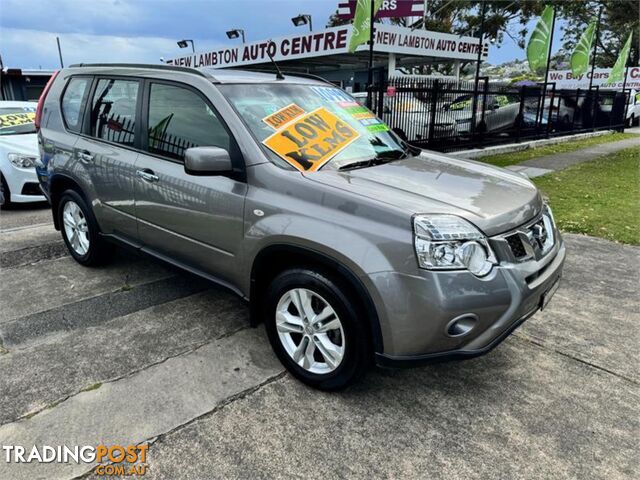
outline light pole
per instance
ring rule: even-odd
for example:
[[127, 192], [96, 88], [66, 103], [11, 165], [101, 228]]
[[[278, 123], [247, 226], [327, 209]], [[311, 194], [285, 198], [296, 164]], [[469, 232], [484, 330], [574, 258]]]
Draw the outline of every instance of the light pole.
[[297, 27], [299, 26], [308, 24], [309, 26], [309, 30], [311, 33], [312, 29], [312, 18], [310, 14], [299, 14], [295, 17], [291, 18], [293, 24]]
[[192, 53], [195, 53], [195, 49], [193, 40], [189, 39], [184, 39], [179, 41], [178, 40], [177, 45], [181, 48], [186, 48], [190, 42], [192, 49]]
[[242, 43], [245, 43], [245, 33], [243, 29], [233, 29], [228, 31], [227, 30], [226, 34], [229, 39], [235, 39], [241, 37], [242, 39]]

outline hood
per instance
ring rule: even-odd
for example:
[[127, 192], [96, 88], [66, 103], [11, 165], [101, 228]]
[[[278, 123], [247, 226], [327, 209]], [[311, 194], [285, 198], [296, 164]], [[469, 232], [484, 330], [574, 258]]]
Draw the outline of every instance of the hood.
[[438, 213], [458, 215], [472, 222], [489, 236], [505, 232], [523, 224], [539, 213], [542, 207], [542, 200], [536, 187], [527, 179], [507, 170], [471, 161], [461, 160], [430, 152], [423, 153], [417, 157], [366, 168], [344, 171], [324, 169], [305, 175], [311, 180], [338, 188], [406, 210], [411, 214], [424, 213]]
[[0, 146], [8, 153], [20, 153], [28, 155], [39, 156], [39, 153], [36, 133], [31, 133], [27, 134], [5, 135], [0, 135]]

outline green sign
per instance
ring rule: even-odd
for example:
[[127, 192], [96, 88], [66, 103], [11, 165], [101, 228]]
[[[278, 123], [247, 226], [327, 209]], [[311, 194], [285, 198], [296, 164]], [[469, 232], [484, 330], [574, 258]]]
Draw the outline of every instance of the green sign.
[[626, 66], [628, 58], [630, 51], [633, 32], [631, 32], [618, 57], [611, 71], [611, 73], [607, 81], [608, 85], [617, 82], [623, 82], [625, 74]]
[[357, 0], [355, 16], [354, 15], [353, 27], [348, 49], [350, 53], [353, 53], [359, 45], [366, 43], [369, 39], [372, 19], [371, 16], [371, 2], [374, 1], [374, 10], [373, 15], [375, 16], [382, 3], [382, 0]]
[[529, 40], [527, 47], [527, 58], [531, 71], [538, 74], [543, 72], [546, 68], [549, 52], [550, 54], [550, 43], [554, 17], [554, 9], [550, 6], [546, 6]]
[[571, 57], [571, 69], [574, 77], [579, 77], [587, 72], [589, 65], [589, 60], [596, 27], [596, 22], [592, 21], [582, 35]]

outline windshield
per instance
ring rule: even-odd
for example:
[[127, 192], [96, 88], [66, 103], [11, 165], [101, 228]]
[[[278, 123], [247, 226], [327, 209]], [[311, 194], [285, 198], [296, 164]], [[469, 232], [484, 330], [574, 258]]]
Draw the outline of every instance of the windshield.
[[390, 129], [371, 112], [342, 90], [333, 86], [282, 84], [238, 84], [219, 87], [259, 142], [263, 144], [271, 161], [286, 168], [292, 167], [302, 171], [314, 171], [325, 166], [338, 169], [361, 163], [404, 158], [407, 147]]
[[35, 125], [34, 123], [36, 106], [32, 107], [4, 107], [0, 108], [0, 135], [6, 135], [27, 134], [36, 133]]

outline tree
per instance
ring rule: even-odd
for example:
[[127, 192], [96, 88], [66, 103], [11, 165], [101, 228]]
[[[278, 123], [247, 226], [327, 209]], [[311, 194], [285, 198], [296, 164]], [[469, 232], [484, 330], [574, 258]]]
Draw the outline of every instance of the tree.
[[599, 12], [602, 7], [602, 13], [597, 44], [597, 55], [596, 64], [600, 67], [611, 67], [615, 62], [622, 47], [628, 36], [629, 32], [634, 32], [634, 44], [631, 49], [630, 56], [631, 65], [637, 65], [640, 59], [640, 23], [639, 19], [640, 11], [640, 2], [636, 1], [610, 0], [583, 0], [575, 1], [563, 2], [560, 6], [560, 11], [564, 22], [562, 44], [565, 50], [572, 51], [581, 34], [592, 19], [597, 18]]
[[[563, 55], [572, 51], [581, 34], [591, 19], [597, 17], [599, 9], [603, 9], [598, 45], [597, 65], [605, 67], [612, 66], [630, 31], [634, 31], [635, 40], [630, 55], [631, 64], [636, 65], [640, 59], [640, 43], [639, 0], [485, 0], [485, 36], [498, 46], [509, 39], [524, 49], [529, 32], [527, 27], [530, 21], [539, 16], [546, 5], [551, 4], [556, 8], [557, 20], [562, 28], [562, 37], [554, 39], [554, 44], [562, 43]], [[464, 35], [478, 36], [481, 18], [482, 0], [430, 0], [427, 4], [426, 21], [424, 26], [421, 18], [412, 27]], [[337, 12], [330, 19], [328, 26], [345, 24], [350, 22], [338, 19]]]

